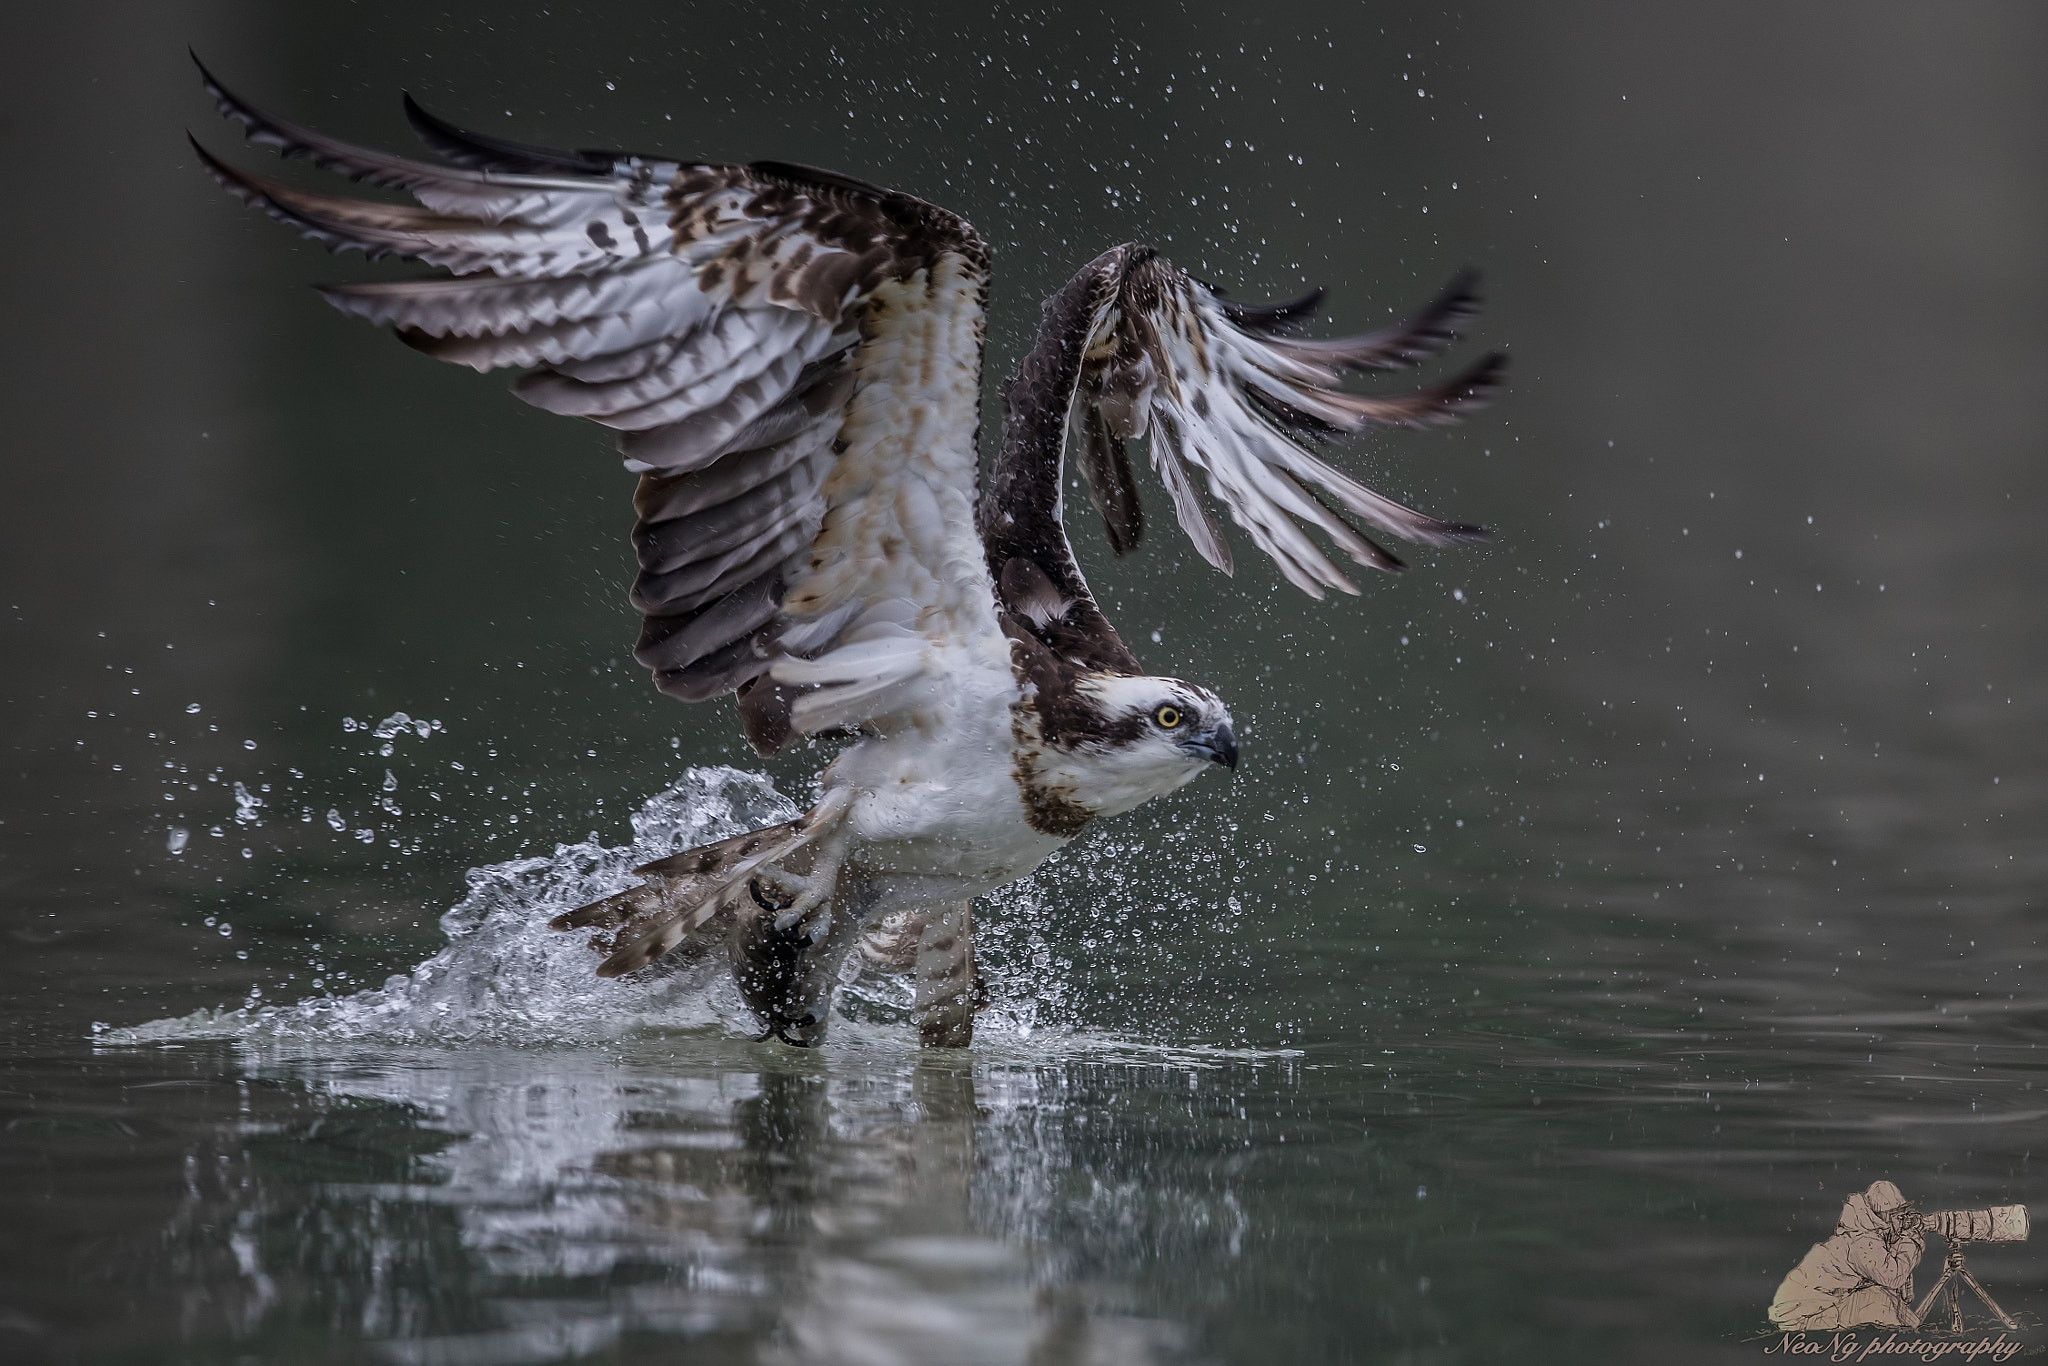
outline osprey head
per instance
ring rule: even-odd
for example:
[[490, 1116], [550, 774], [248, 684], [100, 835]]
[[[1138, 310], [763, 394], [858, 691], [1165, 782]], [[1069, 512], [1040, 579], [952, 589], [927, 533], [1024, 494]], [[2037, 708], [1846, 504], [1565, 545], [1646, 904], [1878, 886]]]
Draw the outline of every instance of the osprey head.
[[1040, 761], [1046, 777], [1057, 776], [1074, 799], [1094, 815], [1115, 815], [1178, 788], [1216, 762], [1235, 769], [1238, 754], [1229, 711], [1211, 691], [1178, 679], [1090, 673], [1077, 680], [1075, 700], [1095, 714], [1088, 738], [1076, 745], [1046, 754]]

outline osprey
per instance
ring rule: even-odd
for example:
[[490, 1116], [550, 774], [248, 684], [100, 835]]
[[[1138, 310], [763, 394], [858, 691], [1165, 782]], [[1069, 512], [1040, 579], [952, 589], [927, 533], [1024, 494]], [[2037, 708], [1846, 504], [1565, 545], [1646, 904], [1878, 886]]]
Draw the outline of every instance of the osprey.
[[1342, 392], [1343, 372], [1405, 368], [1446, 348], [1478, 303], [1468, 274], [1407, 321], [1359, 336], [1313, 341], [1292, 334], [1322, 293], [1271, 306], [1235, 302], [1138, 243], [1103, 252], [1047, 301], [1035, 343], [1002, 393], [1005, 427], [990, 479], [980, 486], [978, 444], [989, 249], [966, 220], [932, 204], [825, 170], [774, 162], [710, 164], [612, 152], [549, 150], [462, 131], [405, 100], [406, 115], [440, 165], [358, 148], [255, 110], [201, 71], [220, 110], [257, 142], [352, 179], [409, 193], [421, 208], [311, 194], [198, 155], [227, 191], [331, 249], [400, 256], [447, 269], [446, 277], [324, 287], [325, 299], [432, 356], [478, 369], [525, 368], [514, 391], [529, 404], [610, 426], [637, 483], [633, 604], [645, 617], [635, 654], [664, 694], [690, 702], [734, 694], [747, 736], [764, 756], [807, 736], [855, 737], [819, 775], [819, 799], [801, 818], [647, 864], [639, 886], [555, 919], [554, 929], [592, 929], [604, 977], [723, 949], [766, 1038], [818, 1044], [848, 956], [915, 975], [914, 1014], [926, 1045], [966, 1046], [984, 996], [972, 962], [971, 899], [1025, 876], [1081, 831], [1239, 758], [1228, 708], [1206, 687], [1146, 673], [1091, 597], [1063, 529], [1062, 469], [1071, 450], [1118, 555], [1138, 545], [1144, 521], [1126, 443], [1142, 437], [1180, 525], [1207, 562], [1230, 574], [1232, 554], [1197, 491], [1196, 476], [1288, 580], [1312, 596], [1358, 591], [1304, 531], [1314, 527], [1362, 567], [1402, 570], [1374, 534], [1436, 546], [1477, 541], [1486, 531], [1404, 508], [1329, 464], [1310, 446], [1378, 424], [1417, 427], [1449, 421], [1497, 388], [1505, 360], [1496, 352], [1443, 385], [1391, 398]]

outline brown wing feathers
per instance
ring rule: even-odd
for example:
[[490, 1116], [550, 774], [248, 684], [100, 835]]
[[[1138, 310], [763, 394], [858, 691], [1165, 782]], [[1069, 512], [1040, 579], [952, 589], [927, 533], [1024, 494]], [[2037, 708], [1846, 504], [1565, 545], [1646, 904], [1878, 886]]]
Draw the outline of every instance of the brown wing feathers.
[[[1005, 420], [1001, 450], [976, 511], [988, 567], [1009, 631], [1032, 651], [1026, 667], [1063, 661], [1078, 668], [1135, 674], [1142, 670], [1098, 607], [1075, 562], [1063, 527], [1062, 462], [1086, 349], [1102, 309], [1113, 301], [1117, 280], [1099, 261], [1079, 273], [1046, 303], [1038, 339], [1003, 389]], [[1093, 481], [1097, 459], [1108, 464], [1106, 476], [1124, 491], [1133, 487], [1120, 439], [1100, 453], [1093, 447], [1081, 462]], [[1134, 545], [1139, 526], [1134, 519], [1111, 531], [1112, 537], [1128, 532]], [[1135, 510], [1135, 492], [1127, 505]]]
[[1093, 404], [1076, 405], [1073, 450], [1092, 499], [1102, 515], [1106, 533], [1113, 552], [1121, 556], [1136, 547], [1143, 534], [1142, 508], [1123, 437], [1111, 428], [1100, 407]]
[[463, 131], [405, 99], [406, 117], [444, 166], [359, 148], [256, 110], [201, 70], [210, 94], [253, 141], [363, 183], [407, 191], [421, 208], [317, 195], [241, 171], [198, 149], [202, 162], [229, 192], [332, 249], [397, 255], [454, 270], [455, 277], [353, 284], [321, 290], [336, 308], [394, 328], [407, 344], [438, 358], [480, 369], [530, 367], [515, 390], [529, 404], [613, 427], [630, 467], [642, 471], [633, 541], [640, 565], [631, 600], [648, 617], [635, 653], [666, 693], [694, 700], [741, 688], [770, 667], [780, 630], [801, 631], [806, 655], [830, 648], [833, 633], [782, 612], [782, 600], [827, 512], [824, 486], [852, 387], [850, 353], [859, 342], [861, 302], [881, 284], [931, 267], [947, 251], [985, 268], [986, 250], [964, 222], [926, 203], [830, 173], [776, 163], [715, 166], [601, 151], [559, 152]]
[[[338, 308], [392, 327], [423, 352], [477, 368], [529, 367], [516, 392], [531, 404], [613, 427], [630, 466], [640, 471], [634, 603], [648, 618], [635, 654], [669, 694], [694, 700], [762, 682], [760, 705], [741, 707], [757, 744], [786, 737], [792, 691], [760, 679], [778, 655], [812, 658], [830, 650], [857, 603], [786, 599], [825, 520], [867, 298], [883, 283], [933, 268], [949, 252], [985, 279], [986, 249], [965, 223], [935, 206], [825, 171], [778, 163], [713, 166], [599, 151], [558, 152], [465, 132], [406, 101], [408, 119], [445, 166], [364, 150], [259, 112], [206, 76], [217, 104], [258, 142], [357, 180], [410, 192], [420, 208], [312, 195], [199, 156], [230, 192], [333, 249], [406, 256], [457, 271], [456, 278], [345, 285], [322, 291]], [[1477, 309], [1476, 278], [1461, 274], [1429, 305], [1401, 323], [1356, 337], [1315, 340], [1294, 335], [1322, 292], [1270, 306], [1229, 300], [1136, 244], [1100, 256], [1049, 301], [1038, 341], [1005, 391], [1005, 441], [975, 519], [1007, 626], [1073, 666], [1126, 672], [1138, 666], [1088, 593], [1061, 526], [1061, 463], [1070, 447], [1117, 554], [1137, 546], [1145, 527], [1126, 442], [1144, 438], [1180, 523], [1204, 558], [1229, 573], [1230, 549], [1204, 506], [1197, 479], [1298, 587], [1357, 591], [1305, 533], [1315, 527], [1358, 563], [1391, 572], [1403, 566], [1370, 533], [1443, 546], [1484, 538], [1483, 529], [1427, 516], [1387, 499], [1314, 454], [1315, 444], [1374, 426], [1451, 422], [1497, 390], [1505, 360], [1494, 353], [1444, 384], [1396, 397], [1344, 393], [1347, 373], [1408, 367], [1441, 353]]]

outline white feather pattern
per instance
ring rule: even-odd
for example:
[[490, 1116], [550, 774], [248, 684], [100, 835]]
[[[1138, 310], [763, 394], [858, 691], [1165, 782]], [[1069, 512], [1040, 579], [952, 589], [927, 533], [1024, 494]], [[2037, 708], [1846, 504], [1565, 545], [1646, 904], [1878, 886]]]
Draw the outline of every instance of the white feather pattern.
[[582, 320], [646, 308], [667, 310], [679, 325], [694, 300], [707, 304], [687, 267], [671, 258], [652, 258], [609, 273], [542, 280], [496, 277], [387, 281], [323, 287], [321, 293], [336, 307], [374, 323], [414, 329], [433, 336], [473, 336], [499, 334], [569, 320]]
[[859, 722], [887, 731], [929, 699], [912, 681], [961, 684], [977, 671], [1008, 675], [1008, 647], [996, 626], [991, 585], [973, 519], [979, 391], [980, 280], [956, 257], [945, 257], [933, 274], [882, 287], [866, 339], [852, 355], [856, 385], [839, 436], [844, 450], [824, 486], [831, 505], [812, 550], [810, 571], [791, 585], [784, 607], [800, 618], [829, 619], [853, 606], [860, 609], [840, 638], [854, 642], [810, 659], [780, 658], [771, 671], [779, 681], [822, 687], [797, 703], [792, 720], [807, 733]]
[[1099, 261], [1114, 284], [1096, 310], [1084, 350], [1087, 361], [1074, 401], [1093, 405], [1104, 426], [1119, 439], [1149, 435], [1151, 463], [1170, 493], [1177, 519], [1206, 559], [1229, 573], [1231, 557], [1194, 491], [1190, 473], [1201, 472], [1212, 495], [1290, 582], [1318, 599], [1326, 590], [1359, 591], [1304, 532], [1304, 526], [1320, 529], [1357, 563], [1396, 570], [1401, 562], [1360, 534], [1314, 489], [1390, 536], [1439, 546], [1485, 538], [1480, 528], [1439, 521], [1396, 503], [1313, 455], [1301, 443], [1302, 434], [1345, 435], [1374, 424], [1425, 425], [1448, 421], [1483, 398], [1495, 384], [1502, 361], [1493, 355], [1449, 384], [1393, 399], [1356, 395], [1337, 390], [1345, 369], [1394, 369], [1427, 357], [1452, 340], [1475, 300], [1471, 277], [1460, 277], [1431, 307], [1402, 324], [1360, 337], [1303, 342], [1241, 327], [1217, 293], [1144, 249], [1125, 246]]
[[[519, 395], [530, 403], [564, 415], [592, 417], [615, 427], [637, 431], [660, 422], [608, 421], [621, 415], [644, 411], [652, 404], [680, 399], [682, 415], [717, 401], [724, 393], [692, 394], [692, 390], [732, 368], [750, 350], [760, 358], [757, 366], [775, 358], [775, 345], [807, 327], [806, 319], [787, 310], [733, 310], [719, 311], [699, 328], [680, 318], [669, 334], [685, 344], [673, 349], [669, 359], [625, 380], [595, 383], [544, 372], [520, 382]], [[704, 298], [690, 276], [689, 289], [694, 298]], [[734, 374], [732, 384], [745, 376]]]

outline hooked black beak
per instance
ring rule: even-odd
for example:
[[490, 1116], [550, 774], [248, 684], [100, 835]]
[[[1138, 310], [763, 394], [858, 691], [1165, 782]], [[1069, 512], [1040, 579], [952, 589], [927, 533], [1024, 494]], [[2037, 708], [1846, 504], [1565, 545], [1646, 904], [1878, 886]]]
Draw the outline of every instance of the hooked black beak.
[[1206, 737], [1191, 738], [1183, 743], [1183, 748], [1204, 755], [1213, 762], [1220, 763], [1234, 771], [1238, 760], [1238, 751], [1233, 731], [1227, 722], [1218, 727]]

